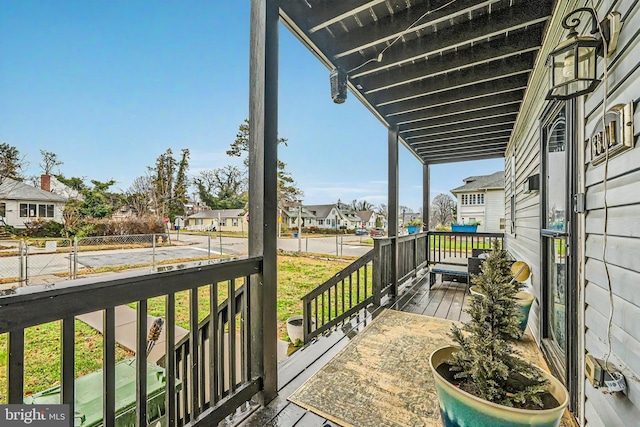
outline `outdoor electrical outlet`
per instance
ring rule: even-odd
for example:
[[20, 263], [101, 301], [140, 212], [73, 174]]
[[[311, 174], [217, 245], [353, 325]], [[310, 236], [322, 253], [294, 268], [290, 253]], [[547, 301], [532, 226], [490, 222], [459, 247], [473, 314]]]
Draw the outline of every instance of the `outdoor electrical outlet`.
[[605, 363], [603, 360], [596, 358], [587, 353], [585, 363], [585, 373], [588, 380], [594, 388], [599, 388], [606, 387], [606, 390], [603, 390], [604, 393], [615, 393], [620, 392], [626, 394], [626, 382], [624, 377], [610, 362], [607, 368], [604, 367]]

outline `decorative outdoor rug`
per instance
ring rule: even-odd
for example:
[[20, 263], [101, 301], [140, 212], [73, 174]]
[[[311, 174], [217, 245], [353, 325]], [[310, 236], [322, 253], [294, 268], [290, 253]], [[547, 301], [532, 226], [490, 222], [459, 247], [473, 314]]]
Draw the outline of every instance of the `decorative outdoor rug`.
[[429, 356], [435, 349], [449, 344], [453, 341], [447, 336], [453, 321], [391, 310], [386, 310], [360, 333], [336, 356], [289, 397], [290, 401], [323, 417], [343, 426], [441, 426], [437, 395], [429, 363]]

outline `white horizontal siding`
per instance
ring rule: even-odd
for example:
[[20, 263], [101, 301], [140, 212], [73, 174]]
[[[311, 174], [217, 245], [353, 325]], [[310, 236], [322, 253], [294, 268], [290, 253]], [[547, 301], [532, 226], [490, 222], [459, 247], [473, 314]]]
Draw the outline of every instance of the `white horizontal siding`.
[[[585, 417], [589, 426], [617, 426], [640, 425], [640, 310], [640, 199], [638, 185], [640, 178], [640, 147], [635, 147], [610, 159], [606, 168], [604, 164], [594, 166], [590, 164], [590, 150], [585, 143], [587, 213], [586, 217], [585, 314], [585, 350], [595, 357], [602, 358], [610, 352], [610, 361], [620, 369], [627, 380], [629, 391], [628, 396], [615, 396], [603, 394], [586, 383]], [[590, 135], [600, 120], [603, 108], [603, 91], [606, 86], [608, 91], [606, 108], [618, 104], [627, 104], [640, 97], [640, 39], [640, 6], [637, 1], [623, 0], [600, 7], [599, 16], [603, 17], [609, 6], [626, 16], [615, 55], [610, 62], [606, 85], [602, 85], [585, 101], [586, 121], [585, 135]], [[640, 128], [640, 113], [634, 113], [636, 136]], [[605, 211], [605, 199], [608, 207], [606, 215], [607, 239], [604, 249]], [[604, 252], [607, 262], [608, 274], [602, 261]], [[608, 328], [610, 313], [613, 321]], [[605, 168], [607, 173], [605, 198]]]

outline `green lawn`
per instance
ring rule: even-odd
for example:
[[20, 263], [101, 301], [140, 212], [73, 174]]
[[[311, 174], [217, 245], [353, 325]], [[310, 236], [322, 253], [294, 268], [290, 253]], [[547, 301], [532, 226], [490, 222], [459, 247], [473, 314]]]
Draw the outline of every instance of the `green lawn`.
[[[302, 306], [301, 297], [347, 266], [352, 261], [301, 256], [278, 256], [278, 336], [282, 339], [286, 338], [285, 319], [296, 314], [302, 314]], [[53, 322], [26, 329], [25, 335], [25, 394], [31, 394], [59, 384], [61, 351], [60, 350], [60, 322]], [[102, 335], [80, 321], [76, 321], [76, 375], [80, 376], [102, 368]], [[8, 350], [7, 345], [7, 334], [0, 334], [0, 404], [6, 403]], [[184, 291], [176, 294], [176, 325], [189, 329], [189, 291]], [[198, 291], [198, 316], [201, 321], [209, 314], [210, 298], [210, 286], [203, 286]], [[165, 317], [165, 296], [148, 300], [148, 313], [154, 316]], [[117, 361], [133, 356], [132, 352], [117, 346], [116, 353]], [[226, 284], [218, 284], [218, 302], [225, 301], [228, 290]], [[243, 281], [237, 280], [236, 287], [241, 286]]]

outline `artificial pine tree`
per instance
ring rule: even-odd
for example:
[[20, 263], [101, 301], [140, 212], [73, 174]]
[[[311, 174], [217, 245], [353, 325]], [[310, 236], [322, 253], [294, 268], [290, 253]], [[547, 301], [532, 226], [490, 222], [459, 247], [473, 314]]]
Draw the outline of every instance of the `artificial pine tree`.
[[472, 319], [463, 325], [462, 330], [454, 325], [452, 329], [452, 336], [461, 350], [455, 353], [450, 363], [451, 369], [459, 383], [460, 388], [483, 399], [502, 405], [531, 408], [543, 406], [540, 395], [546, 391], [547, 381], [541, 377], [538, 368], [520, 358], [512, 343], [513, 338], [517, 338], [521, 334], [518, 327], [519, 314], [514, 295], [520, 290], [522, 285], [512, 280], [511, 272], [506, 252], [495, 242], [492, 251], [483, 264], [481, 273], [474, 278], [473, 283], [480, 288], [482, 296], [473, 297], [467, 311]]

